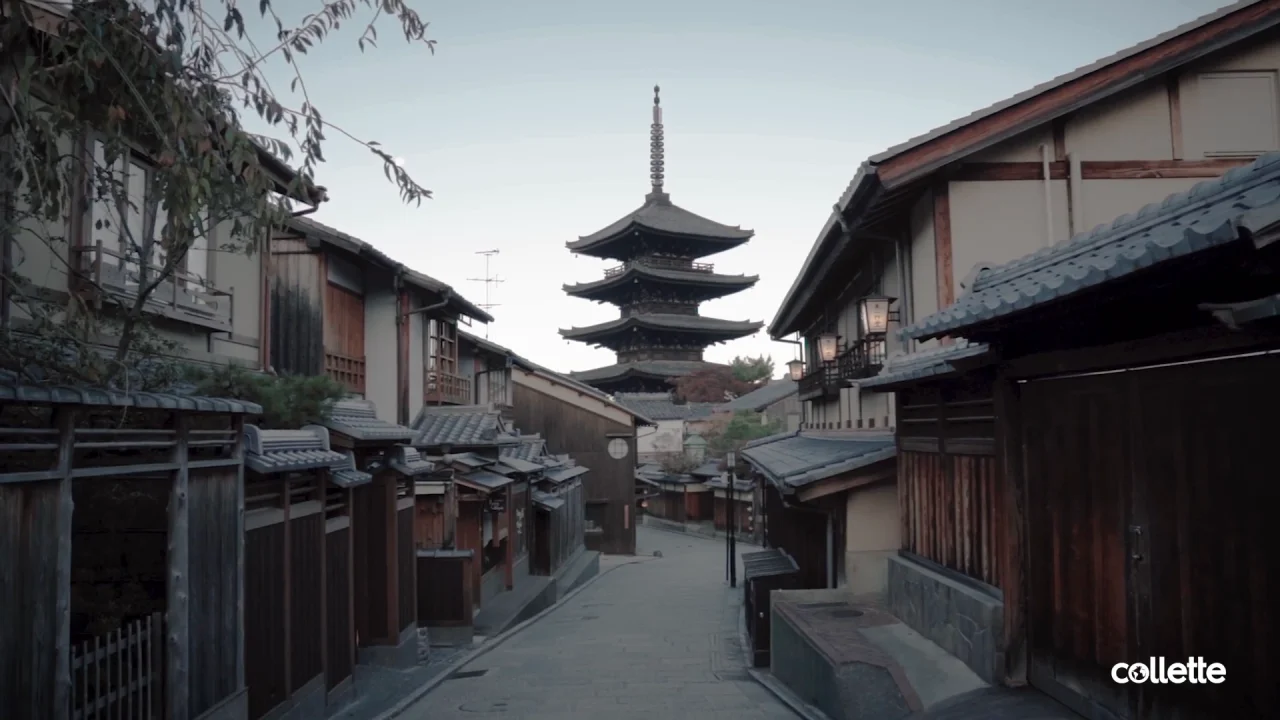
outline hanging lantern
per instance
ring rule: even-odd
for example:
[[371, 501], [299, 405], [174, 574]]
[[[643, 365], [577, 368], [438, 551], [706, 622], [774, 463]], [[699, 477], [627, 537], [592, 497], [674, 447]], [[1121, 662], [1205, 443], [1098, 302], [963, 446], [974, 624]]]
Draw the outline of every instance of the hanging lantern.
[[890, 307], [896, 298], [880, 297], [867, 297], [859, 300], [859, 313], [865, 335], [883, 335], [887, 333], [890, 316]]
[[837, 345], [838, 335], [832, 332], [823, 333], [818, 337], [819, 353], [820, 357], [823, 362], [831, 362], [835, 360], [837, 353]]
[[798, 359], [794, 359], [786, 364], [788, 369], [790, 379], [794, 381], [798, 381], [802, 379], [804, 370], [804, 362]]

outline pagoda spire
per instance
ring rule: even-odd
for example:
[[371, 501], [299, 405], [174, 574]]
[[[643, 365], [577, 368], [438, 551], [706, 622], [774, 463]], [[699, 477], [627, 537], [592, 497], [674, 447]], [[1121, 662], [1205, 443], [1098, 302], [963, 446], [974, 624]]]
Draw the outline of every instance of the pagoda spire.
[[662, 120], [662, 110], [659, 97], [660, 87], [655, 84], [650, 139], [650, 176], [652, 189], [650, 194], [651, 198], [665, 198], [666, 194], [663, 189], [664, 179], [664, 132]]

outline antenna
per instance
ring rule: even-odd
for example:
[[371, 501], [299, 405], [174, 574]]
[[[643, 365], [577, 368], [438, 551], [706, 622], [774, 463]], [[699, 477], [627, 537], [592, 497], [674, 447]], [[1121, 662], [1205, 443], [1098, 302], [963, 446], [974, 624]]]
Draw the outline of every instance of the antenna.
[[[474, 254], [484, 255], [485, 259], [485, 273], [483, 278], [468, 278], [468, 281], [485, 283], [485, 302], [479, 306], [487, 311], [500, 305], [491, 302], [491, 290], [494, 284], [505, 282], [505, 280], [490, 274], [490, 262], [492, 257], [499, 254], [501, 250], [493, 249], [492, 250], [478, 251]], [[485, 338], [488, 339], [489, 335], [489, 324], [485, 325]]]

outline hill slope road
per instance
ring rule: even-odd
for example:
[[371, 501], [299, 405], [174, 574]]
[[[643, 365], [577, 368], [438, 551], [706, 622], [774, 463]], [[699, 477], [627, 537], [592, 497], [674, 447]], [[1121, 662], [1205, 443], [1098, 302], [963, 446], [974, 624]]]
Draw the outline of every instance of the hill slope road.
[[738, 636], [742, 589], [730, 590], [725, 581], [724, 543], [640, 528], [639, 542], [643, 556], [660, 549], [662, 556], [616, 567], [558, 608], [492, 651], [474, 660], [399, 717], [409, 720], [475, 720], [479, 718], [550, 720], [689, 718], [734, 718], [740, 720], [792, 720], [797, 716], [745, 674], [744, 654]]

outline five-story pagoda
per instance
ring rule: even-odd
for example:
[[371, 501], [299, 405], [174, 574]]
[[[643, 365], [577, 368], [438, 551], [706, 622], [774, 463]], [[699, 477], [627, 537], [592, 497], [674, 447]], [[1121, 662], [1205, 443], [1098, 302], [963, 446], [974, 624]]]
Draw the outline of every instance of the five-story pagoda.
[[650, 175], [652, 188], [641, 207], [603, 229], [566, 244], [573, 253], [622, 262], [606, 271], [604, 279], [563, 287], [567, 294], [619, 306], [620, 318], [605, 323], [560, 331], [563, 337], [611, 349], [617, 354], [617, 364], [572, 374], [573, 378], [609, 393], [668, 391], [673, 379], [707, 367], [702, 355], [707, 346], [754, 334], [764, 323], [752, 321], [734, 321], [702, 316], [698, 309], [702, 302], [739, 292], [757, 283], [757, 276], [715, 274], [713, 265], [699, 261], [707, 256], [740, 246], [753, 237], [753, 231], [717, 223], [676, 206], [664, 190], [664, 143], [659, 88], [655, 86], [650, 148]]

